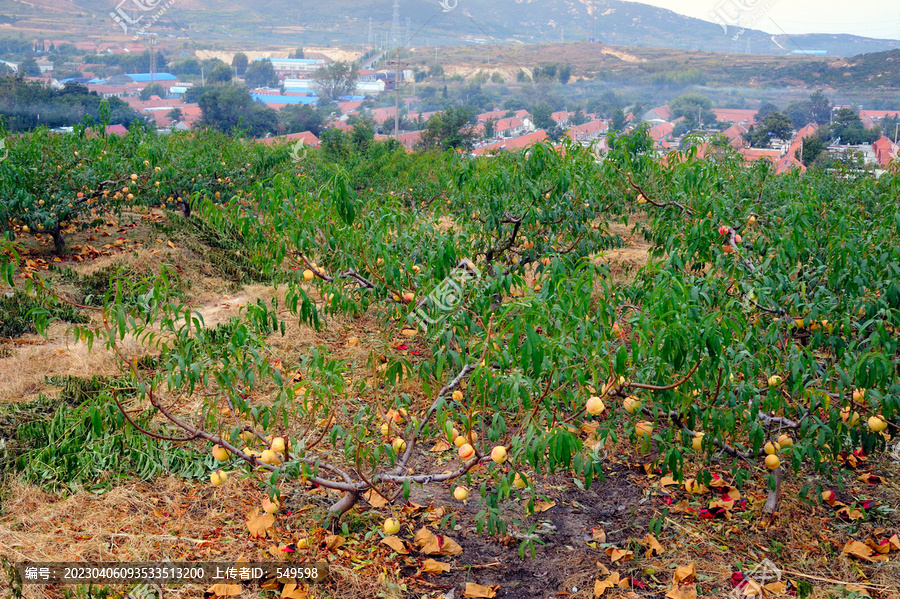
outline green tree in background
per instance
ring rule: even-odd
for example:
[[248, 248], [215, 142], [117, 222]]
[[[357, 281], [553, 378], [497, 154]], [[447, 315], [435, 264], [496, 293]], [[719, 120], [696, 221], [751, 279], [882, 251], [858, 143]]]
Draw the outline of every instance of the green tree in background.
[[241, 52], [234, 54], [232, 62], [232, 66], [234, 69], [237, 76], [242, 76], [246, 71], [248, 67], [249, 61], [247, 55]]
[[683, 117], [690, 128], [700, 127], [705, 123], [714, 123], [716, 120], [716, 115], [712, 111], [712, 101], [708, 98], [700, 94], [685, 94], [676, 98], [668, 104], [675, 117]]
[[612, 129], [615, 131], [621, 131], [625, 128], [626, 122], [626, 116], [621, 108], [618, 108], [614, 110], [612, 117]]
[[36, 60], [33, 58], [27, 58], [22, 62], [20, 63], [18, 68], [21, 75], [28, 77], [36, 77], [40, 76], [41, 72]]
[[247, 69], [245, 74], [244, 79], [248, 87], [252, 88], [261, 87], [270, 87], [278, 85], [279, 79], [270, 60], [266, 59], [252, 62]]
[[143, 101], [148, 101], [154, 94], [160, 98], [165, 98], [167, 95], [167, 89], [158, 83], [152, 83], [140, 91], [139, 98]]
[[541, 101], [532, 106], [531, 111], [533, 122], [536, 128], [541, 129], [548, 129], [556, 125], [551, 116], [553, 111], [553, 110], [549, 103], [545, 101]]
[[282, 134], [288, 134], [309, 131], [318, 137], [320, 134], [324, 125], [324, 118], [320, 111], [308, 105], [290, 105], [283, 108], [278, 112], [279, 120], [279, 132]]
[[427, 149], [440, 149], [463, 148], [470, 149], [476, 136], [472, 122], [473, 113], [469, 110], [462, 108], [453, 108], [434, 115], [428, 122], [426, 127], [421, 136], [421, 145]]
[[215, 66], [206, 78], [206, 83], [226, 83], [231, 81], [233, 77], [233, 69], [226, 64], [222, 63]]
[[198, 102], [202, 112], [201, 125], [213, 127], [224, 132], [229, 132], [237, 128], [248, 130], [251, 136], [257, 137], [277, 133], [278, 117], [274, 110], [254, 101], [246, 87], [230, 86], [213, 86], [206, 87]]
[[315, 84], [319, 91], [319, 96], [335, 101], [339, 100], [341, 96], [354, 95], [359, 75], [356, 65], [341, 61], [334, 61], [318, 69], [313, 76]]

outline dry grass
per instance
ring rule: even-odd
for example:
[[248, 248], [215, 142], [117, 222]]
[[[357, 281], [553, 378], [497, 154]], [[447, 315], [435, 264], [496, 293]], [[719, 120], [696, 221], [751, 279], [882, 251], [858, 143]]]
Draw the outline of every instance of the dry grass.
[[[33, 401], [42, 393], [46, 393], [52, 388], [45, 383], [45, 377], [57, 375], [66, 375], [85, 377], [113, 375], [119, 372], [114, 353], [97, 344], [89, 353], [86, 343], [72, 343], [72, 339], [66, 335], [68, 325], [55, 324], [50, 327], [47, 339], [34, 335], [27, 335], [22, 339], [30, 343], [14, 345], [9, 357], [0, 359], [0, 404]], [[126, 343], [126, 348], [135, 355], [142, 355], [142, 350], [133, 343]]]

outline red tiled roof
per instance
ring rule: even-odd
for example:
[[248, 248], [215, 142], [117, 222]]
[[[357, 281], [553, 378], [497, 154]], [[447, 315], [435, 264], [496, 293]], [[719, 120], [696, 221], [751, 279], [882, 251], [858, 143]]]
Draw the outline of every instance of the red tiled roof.
[[551, 119], [558, 123], [565, 122], [563, 121], [568, 121], [569, 117], [569, 113], [566, 111], [559, 111], [551, 113]]
[[342, 114], [347, 114], [351, 112], [355, 111], [359, 109], [363, 102], [364, 101], [350, 101], [346, 102], [341, 102], [337, 104]]
[[524, 123], [518, 117], [513, 117], [499, 120], [494, 127], [495, 132], [498, 133], [511, 129], [523, 127]]
[[754, 122], [757, 111], [755, 110], [743, 109], [729, 109], [713, 108], [712, 111], [715, 114], [718, 121], [741, 123], [750, 123]]
[[861, 118], [868, 117], [872, 119], [879, 120], [885, 117], [890, 116], [900, 116], [900, 111], [896, 110], [863, 110], [859, 113]]
[[477, 122], [485, 122], [490, 119], [498, 120], [503, 118], [507, 113], [509, 111], [501, 110], [496, 110], [479, 114], [475, 117]]
[[883, 135], [882, 137], [872, 144], [874, 150], [880, 166], [886, 166], [897, 157], [900, 150], [899, 146]]
[[790, 151], [783, 157], [776, 161], [775, 165], [776, 167], [776, 174], [783, 174], [797, 168], [803, 173], [808, 169], [796, 157], [794, 147], [792, 146]]
[[549, 138], [544, 130], [540, 130], [533, 133], [519, 137], [476, 148], [472, 153], [476, 155], [482, 155], [486, 153], [494, 151], [519, 149], [528, 147], [536, 143]]
[[319, 139], [312, 133], [308, 131], [261, 139], [259, 141], [266, 145], [272, 145], [280, 143], [288, 143], [292, 144], [299, 140], [305, 145], [316, 147], [319, 145]]
[[667, 120], [671, 118], [673, 115], [672, 111], [668, 105], [664, 105], [651, 109], [652, 112], [654, 112], [662, 118]]
[[[422, 131], [413, 131], [415, 132], [400, 133], [397, 137], [397, 141], [407, 149], [412, 148], [418, 145], [421, 139]], [[375, 139], [379, 141], [384, 141], [395, 138], [391, 135], [376, 135]]]
[[814, 123], [809, 123], [798, 131], [796, 138], [806, 138], [814, 135], [818, 129], [818, 125]]
[[773, 162], [781, 158], [781, 152], [777, 150], [761, 149], [751, 148], [739, 149], [739, 153], [748, 161], [754, 162], [760, 160], [765, 159]]
[[566, 132], [567, 136], [574, 141], [576, 141], [580, 138], [591, 136], [606, 130], [607, 126], [605, 122], [601, 120], [595, 120], [575, 126], [569, 127]]
[[674, 130], [674, 125], [670, 123], [660, 123], [649, 130], [649, 134], [652, 139], [659, 141], [671, 136], [671, 135]]
[[412, 121], [420, 119], [424, 122], [426, 122], [431, 119], [434, 115], [438, 114], [438, 111], [432, 111], [428, 112], [422, 112], [424, 113], [412, 112], [408, 113], [407, 118]]
[[749, 130], [741, 124], [737, 123], [724, 130], [723, 134], [727, 139], [732, 140], [739, 138], [745, 133]]
[[87, 88], [91, 91], [94, 91], [100, 94], [120, 94], [125, 93], [127, 87], [119, 85], [108, 85], [88, 84]]
[[370, 111], [372, 117], [378, 124], [382, 124], [389, 119], [394, 118], [397, 112], [396, 107], [388, 107], [384, 108], [375, 108]]

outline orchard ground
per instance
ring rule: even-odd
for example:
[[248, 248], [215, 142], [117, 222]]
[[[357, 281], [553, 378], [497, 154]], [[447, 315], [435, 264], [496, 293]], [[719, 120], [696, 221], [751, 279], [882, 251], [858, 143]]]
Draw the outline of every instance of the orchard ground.
[[[782, 578], [810, 591], [807, 597], [900, 597], [899, 547], [884, 554], [862, 554], [852, 543], [886, 539], [900, 532], [900, 464], [888, 454], [847, 456], [835, 481], [807, 472], [786, 474], [780, 507], [772, 522], [763, 522], [760, 510], [766, 498], [767, 473], [756, 465], [756, 476], [745, 482], [727, 509], [709, 507], [733, 486], [729, 478], [694, 493], [653, 471], [654, 447], [638, 448], [624, 435], [602, 448], [604, 480], [595, 480], [588, 490], [566, 473], [534, 476], [536, 513], [527, 515], [525, 505], [508, 501], [501, 509], [510, 523], [506, 536], [477, 535], [480, 506], [476, 485], [465, 504], [453, 499], [453, 484], [414, 488], [407, 503], [401, 496], [391, 509], [375, 495], [354, 507], [333, 531], [317, 525], [339, 493], [290, 481], [282, 484], [281, 513], [262, 538], [250, 536], [246, 519], [264, 497], [254, 477], [231, 476], [221, 488], [208, 485], [209, 447], [202, 443], [187, 445], [204, 474], [194, 477], [159, 474], [142, 481], [137, 472], [75, 485], [57, 494], [28, 481], [9, 463], [0, 493], [0, 554], [12, 561], [226, 561], [242, 557], [249, 561], [327, 561], [332, 571], [328, 581], [308, 588], [308, 597], [462, 597], [468, 582], [487, 587], [484, 597], [596, 597], [595, 585], [617, 573], [628, 582], [603, 590], [603, 597], [663, 597], [728, 597], [737, 574], [767, 559], [782, 570]], [[150, 226], [169, 217], [162, 211], [110, 215], [107, 225], [70, 237], [71, 254], [62, 262], [55, 262], [52, 242], [28, 240], [26, 258], [51, 281], [61, 274], [44, 266], [65, 266], [84, 276], [115, 263], [141, 273], [174, 264], [186, 292], [210, 328], [237, 316], [240, 306], [280, 293], [264, 285], [240, 285], [223, 279], [202, 255]], [[92, 351], [66, 337], [66, 325], [53, 325], [47, 338], [29, 334], [0, 345], [0, 414], [12, 404], [29, 404], [58, 392], [47, 377], [115, 377], [119, 371], [110, 351], [96, 345]], [[366, 313], [357, 318], [337, 315], [319, 332], [289, 319], [287, 335], [270, 334], [264, 351], [274, 360], [293, 363], [300, 345], [321, 344], [335, 357], [352, 362], [351, 380], [372, 377], [370, 356], [404, 356], [414, 363], [425, 349], [419, 338], [387, 333]], [[625, 278], [648, 262], [648, 243], [628, 226], [612, 225], [628, 244], [599, 258], [609, 263], [613, 276]], [[412, 541], [423, 526], [460, 544], [458, 555], [424, 555]], [[428, 438], [417, 453], [418, 460], [451, 466], [457, 453]], [[401, 521], [401, 552], [382, 543], [381, 523], [393, 512]], [[410, 414], [424, 412], [431, 400], [412, 379], [402, 389], [414, 398]], [[67, 589], [25, 585], [24, 597], [63, 597]], [[201, 597], [207, 589], [191, 585], [168, 587], [165, 597]], [[428, 557], [449, 565], [447, 573], [427, 574], [421, 570]], [[672, 581], [678, 568], [693, 565], [693, 578], [680, 587]], [[821, 502], [816, 484], [834, 492], [833, 505]], [[685, 479], [703, 466], [686, 458]], [[79, 589], [78, 597], [101, 596], [96, 590]], [[580, 435], [590, 444], [592, 429], [583, 425]], [[177, 408], [187, 414], [199, 406], [185, 403]], [[10, 437], [9, 427], [0, 429], [0, 436]], [[261, 596], [247, 590], [241, 596]]]

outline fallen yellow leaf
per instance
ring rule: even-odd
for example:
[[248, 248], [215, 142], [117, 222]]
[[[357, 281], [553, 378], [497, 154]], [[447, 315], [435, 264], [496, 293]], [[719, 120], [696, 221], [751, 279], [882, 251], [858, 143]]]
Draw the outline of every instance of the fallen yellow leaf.
[[654, 536], [648, 533], [642, 541], [643, 544], [649, 546], [645, 555], [648, 557], [654, 555], [661, 555], [665, 551], [662, 546]]
[[325, 537], [326, 550], [334, 550], [339, 548], [347, 541], [344, 537], [337, 535], [329, 535]]
[[241, 585], [218, 583], [211, 586], [206, 592], [214, 595], [220, 597], [236, 596], [241, 594]]
[[873, 556], [873, 550], [864, 543], [857, 541], [848, 541], [845, 545], [842, 550], [843, 553], [868, 561], [879, 561], [887, 558], [884, 556]]
[[669, 590], [665, 596], [668, 599], [697, 599], [697, 592], [695, 584], [688, 584], [682, 587], [676, 587]]
[[305, 585], [302, 586], [295, 583], [287, 583], [282, 590], [281, 599], [308, 599], [308, 591]]
[[777, 596], [786, 594], [786, 588], [787, 584], [786, 581], [777, 581], [764, 585], [764, 589], [766, 590], [767, 594], [771, 594]]
[[673, 574], [673, 583], [678, 585], [686, 583], [693, 582], [696, 578], [696, 572], [695, 565], [693, 562], [686, 566], [678, 566]]
[[623, 589], [629, 587], [629, 578], [622, 579], [618, 573], [619, 572], [614, 572], [609, 575], [607, 579], [603, 581], [597, 580], [594, 586], [594, 598], [596, 599], [602, 596], [608, 588], [612, 588], [616, 586]]
[[424, 527], [415, 534], [414, 542], [420, 549], [420, 551], [428, 555], [442, 555], [446, 556], [462, 554], [462, 550], [461, 546], [449, 537], [441, 535], [435, 535], [431, 531]]
[[429, 574], [439, 574], [450, 571], [450, 565], [446, 563], [440, 562], [430, 558], [427, 558], [422, 565], [422, 572]]
[[367, 501], [371, 505], [376, 508], [382, 507], [388, 504], [388, 501], [381, 495], [371, 488], [370, 490], [364, 493], [363, 496]]
[[252, 537], [265, 537], [266, 535], [271, 529], [275, 521], [275, 516], [271, 514], [260, 514], [257, 507], [248, 514], [247, 527]]
[[487, 587], [471, 582], [467, 582], [463, 595], [470, 598], [483, 598], [490, 599], [496, 596], [496, 589], [500, 587]]
[[610, 558], [613, 563], [620, 561], [627, 561], [633, 558], [633, 552], [629, 550], [624, 550], [612, 547], [610, 547], [605, 550], [605, 552]]
[[381, 543], [386, 545], [398, 553], [403, 554], [408, 554], [409, 552], [406, 548], [402, 540], [399, 537], [391, 535], [381, 540]]

